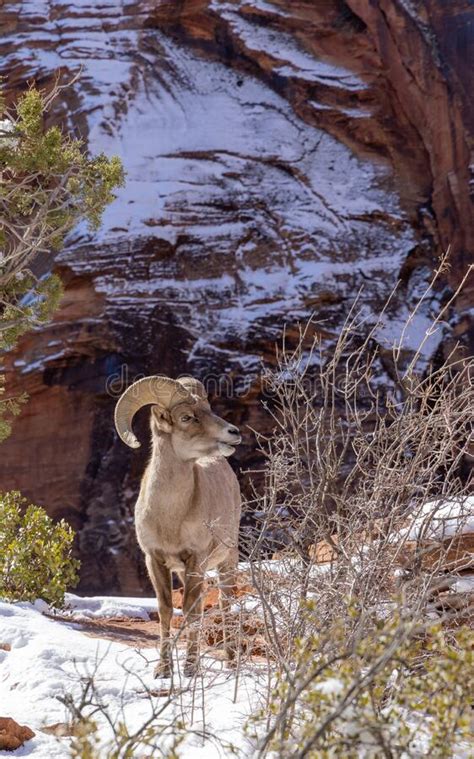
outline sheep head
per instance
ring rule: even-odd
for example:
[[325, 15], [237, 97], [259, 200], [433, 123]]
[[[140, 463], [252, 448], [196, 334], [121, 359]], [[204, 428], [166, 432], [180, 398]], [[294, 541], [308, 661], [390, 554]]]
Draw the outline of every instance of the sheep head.
[[241, 440], [238, 428], [230, 424], [213, 413], [209, 404], [206, 391], [202, 383], [191, 377], [186, 377], [176, 380], [156, 375], [138, 380], [125, 391], [117, 403], [115, 414], [115, 426], [120, 437], [129, 447], [138, 448], [140, 444], [132, 430], [133, 417], [139, 409], [145, 405], [152, 405], [152, 432], [157, 435], [170, 434], [173, 448], [180, 458], [188, 460], [217, 455], [230, 456]]

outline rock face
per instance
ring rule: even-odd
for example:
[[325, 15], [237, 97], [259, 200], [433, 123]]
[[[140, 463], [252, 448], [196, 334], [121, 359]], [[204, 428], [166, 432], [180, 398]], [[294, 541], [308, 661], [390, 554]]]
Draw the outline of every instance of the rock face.
[[5, 717], [0, 717], [0, 750], [13, 751], [19, 748], [27, 741], [31, 739], [36, 735], [29, 727], [19, 725], [16, 721], [11, 718]]
[[[32, 79], [46, 87], [59, 68], [64, 80], [82, 69], [81, 77], [53, 116], [85, 139], [93, 152], [119, 153], [128, 173], [127, 184], [105, 215], [103, 227], [95, 236], [79, 227], [55, 263], [67, 287], [63, 303], [52, 323], [25, 337], [15, 353], [6, 358], [10, 391], [28, 391], [30, 401], [0, 453], [1, 488], [18, 488], [54, 515], [66, 517], [79, 532], [83, 591], [139, 593], [145, 581], [134, 539], [132, 509], [147, 453], [128, 451], [113, 433], [114, 400], [131, 380], [148, 373], [193, 373], [215, 390], [217, 410], [239, 425], [262, 425], [258, 377], [261, 357], [270, 358], [283, 327], [315, 313], [330, 340], [362, 286], [368, 315], [375, 314], [399, 278], [404, 286], [391, 314], [395, 324], [404, 314], [441, 250], [452, 244], [451, 284], [458, 283], [466, 269], [474, 235], [469, 180], [473, 119], [469, 96], [474, 22], [466, 0], [313, 1], [309, 0], [164, 0], [155, 2], [7, 0], [0, 13], [6, 34], [0, 43], [8, 90], [16, 91]], [[468, 339], [473, 283], [456, 305], [451, 334]], [[235, 465], [252, 462], [253, 444], [249, 434]], [[146, 439], [147, 414], [140, 412], [137, 430]], [[428, 347], [433, 352], [449, 334], [435, 338]]]

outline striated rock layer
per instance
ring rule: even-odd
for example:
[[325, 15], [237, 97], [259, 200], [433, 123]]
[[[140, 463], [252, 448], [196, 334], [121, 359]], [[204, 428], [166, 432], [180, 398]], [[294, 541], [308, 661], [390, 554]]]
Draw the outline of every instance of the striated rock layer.
[[[136, 593], [145, 583], [133, 535], [132, 510], [147, 451], [131, 452], [117, 440], [112, 424], [115, 397], [139, 374], [192, 372], [215, 388], [221, 375], [226, 379], [215, 405], [237, 424], [262, 426], [258, 376], [261, 357], [270, 358], [283, 327], [315, 313], [330, 340], [361, 287], [369, 321], [399, 278], [403, 287], [392, 314], [391, 329], [403, 317], [442, 249], [452, 245], [451, 286], [460, 281], [468, 264], [474, 232], [469, 191], [473, 122], [470, 84], [474, 21], [467, 0], [380, 0], [291, 0], [166, 0], [154, 2], [7, 0], [2, 9], [2, 72], [12, 93], [33, 79], [47, 87], [58, 68], [64, 80], [81, 70], [81, 77], [52, 116], [83, 137], [94, 152], [119, 153], [128, 173], [127, 184], [107, 211], [99, 234], [79, 227], [56, 263], [67, 288], [63, 303], [52, 323], [25, 337], [15, 353], [7, 357], [9, 387], [14, 393], [26, 390], [31, 399], [1, 453], [1, 488], [19, 488], [55, 516], [65, 516], [79, 532], [83, 590]], [[429, 341], [431, 353], [455, 336], [468, 339], [472, 282], [459, 300], [450, 329]], [[253, 443], [249, 434], [235, 465], [252, 463]], [[146, 439], [147, 413], [142, 411], [136, 425]], [[421, 313], [412, 333], [424, 331], [427, 314]]]

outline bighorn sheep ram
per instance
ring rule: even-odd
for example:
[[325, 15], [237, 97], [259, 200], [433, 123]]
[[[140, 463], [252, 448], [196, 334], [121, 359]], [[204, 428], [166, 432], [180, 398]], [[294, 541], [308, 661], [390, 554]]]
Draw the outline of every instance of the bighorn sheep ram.
[[192, 674], [198, 664], [199, 644], [197, 625], [201, 615], [204, 572], [215, 567], [219, 572], [221, 610], [223, 616], [225, 645], [228, 656], [233, 659], [234, 647], [225, 625], [225, 615], [229, 608], [235, 581], [235, 570], [238, 558], [238, 534], [241, 506], [240, 492], [237, 479], [225, 457], [230, 456], [241, 440], [239, 429], [218, 417], [211, 410], [203, 384], [194, 378], [187, 377], [176, 380], [160, 376], [150, 376], [135, 382], [122, 395], [116, 405], [115, 423], [118, 434], [127, 445], [134, 448], [141, 446], [131, 429], [134, 414], [143, 406], [151, 403], [152, 454], [143, 477], [135, 512], [135, 522], [138, 541], [145, 555], [147, 568], [157, 596], [160, 621], [160, 660], [155, 670], [155, 677], [169, 677], [172, 670], [172, 654], [170, 638], [170, 623], [172, 615], [172, 572], [178, 573], [184, 584], [183, 613], [188, 626], [185, 674]]

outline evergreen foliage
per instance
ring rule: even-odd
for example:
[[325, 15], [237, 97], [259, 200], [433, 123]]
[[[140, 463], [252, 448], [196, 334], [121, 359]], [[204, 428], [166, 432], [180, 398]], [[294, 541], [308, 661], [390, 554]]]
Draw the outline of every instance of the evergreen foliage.
[[42, 508], [31, 504], [17, 492], [0, 494], [0, 596], [9, 601], [33, 601], [39, 598], [57, 607], [64, 606], [64, 595], [67, 588], [74, 587], [78, 580], [77, 573], [80, 562], [72, 557], [72, 546], [74, 538], [74, 531], [63, 519], [55, 524]]
[[[34, 267], [38, 254], [52, 255], [62, 247], [65, 237], [80, 220], [86, 219], [93, 230], [99, 227], [104, 209], [114, 199], [113, 190], [124, 183], [124, 175], [120, 159], [103, 155], [88, 157], [81, 141], [64, 134], [58, 126], [45, 127], [45, 117], [60, 89], [57, 85], [49, 96], [33, 87], [20, 96], [13, 108], [7, 109], [4, 102], [0, 101], [0, 350], [12, 349], [21, 335], [30, 329], [48, 320], [60, 301], [62, 293], [61, 283], [56, 274], [40, 276]], [[4, 398], [4, 379], [0, 373], [0, 442], [9, 435], [12, 417], [18, 413], [26, 397]]]

